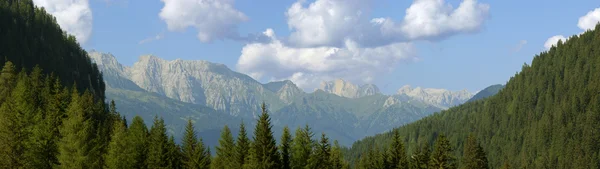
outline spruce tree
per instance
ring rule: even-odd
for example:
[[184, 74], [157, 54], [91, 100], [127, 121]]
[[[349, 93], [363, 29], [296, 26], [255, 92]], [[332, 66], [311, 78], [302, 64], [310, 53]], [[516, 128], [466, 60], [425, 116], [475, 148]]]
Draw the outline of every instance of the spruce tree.
[[242, 168], [246, 164], [250, 147], [250, 141], [247, 136], [247, 134], [243, 120], [240, 125], [240, 128], [236, 143], [235, 152], [235, 168]]
[[308, 163], [308, 168], [313, 169], [327, 169], [331, 168], [330, 160], [331, 150], [330, 144], [328, 139], [325, 134], [326, 133], [322, 133], [322, 135], [318, 145], [316, 147], [313, 153], [310, 157]]
[[291, 169], [291, 165], [290, 160], [292, 136], [291, 135], [288, 127], [286, 125], [283, 130], [283, 133], [281, 137], [281, 143], [279, 147], [281, 154], [281, 169]]
[[235, 167], [233, 161], [235, 161], [235, 144], [230, 130], [226, 124], [221, 132], [221, 137], [219, 140], [219, 144], [216, 148], [216, 158], [215, 156], [213, 163], [212, 161], [213, 168], [231, 169]]
[[400, 137], [399, 132], [398, 130], [394, 130], [392, 138], [392, 141], [388, 150], [387, 149], [386, 168], [393, 169], [408, 169], [409, 167], [408, 161], [402, 139]]
[[18, 76], [17, 84], [12, 91], [8, 99], [4, 102], [0, 108], [0, 152], [2, 163], [9, 168], [18, 168], [27, 167], [29, 159], [26, 157], [30, 134], [31, 118], [33, 114], [33, 107], [27, 103], [31, 102], [29, 95], [29, 80], [27, 74], [22, 71]]
[[341, 148], [337, 140], [336, 141], [335, 139], [334, 144], [331, 150], [330, 159], [331, 168], [334, 169], [345, 169], [349, 168], [349, 166], [344, 159]]
[[5, 100], [9, 98], [13, 89], [16, 84], [17, 75], [16, 73], [16, 69], [12, 62], [8, 61], [4, 65], [0, 73], [0, 105], [5, 102]]
[[251, 163], [259, 169], [272, 169], [279, 168], [279, 159], [280, 159], [276, 142], [273, 136], [272, 127], [265, 103], [261, 105], [262, 110], [262, 114], [260, 115], [255, 128], [254, 135], [253, 147], [254, 151]]
[[194, 131], [194, 127], [191, 119], [188, 119], [188, 120], [182, 142], [182, 146], [183, 162], [185, 168], [192, 169], [196, 169], [199, 167], [198, 163], [203, 152], [198, 153], [198, 142], [196, 132]]
[[412, 159], [410, 161], [411, 169], [427, 169], [429, 165], [431, 151], [428, 143], [426, 143], [424, 144], [414, 152], [410, 159]]
[[106, 161], [105, 168], [114, 169], [130, 168], [134, 168], [135, 161], [134, 158], [134, 152], [135, 152], [134, 148], [131, 144], [127, 137], [128, 133], [127, 129], [123, 123], [118, 121], [113, 125], [113, 129], [111, 135], [111, 141], [108, 146], [108, 152], [105, 158]]
[[140, 116], [135, 116], [132, 121], [131, 125], [127, 133], [127, 141], [130, 142], [131, 147], [133, 147], [134, 151], [132, 155], [133, 162], [133, 168], [147, 169], [146, 161], [148, 154], [148, 129], [143, 120]]
[[475, 137], [471, 134], [467, 137], [466, 142], [464, 148], [463, 155], [462, 168], [465, 169], [487, 169], [488, 167], [488, 162], [485, 153], [482, 148], [477, 141]]
[[173, 136], [170, 136], [167, 146], [167, 152], [166, 156], [167, 160], [167, 167], [165, 168], [174, 169], [180, 169], [184, 168], [184, 166], [182, 162], [182, 156], [183, 156], [180, 148], [179, 145], [176, 144], [174, 140], [175, 140]]
[[148, 155], [146, 159], [146, 164], [148, 168], [163, 168], [168, 166], [167, 154], [168, 152], [168, 138], [166, 134], [166, 128], [163, 119], [155, 115], [153, 125], [150, 130], [150, 134], [148, 140]]
[[314, 145], [314, 141], [312, 140], [313, 134], [309, 126], [307, 125], [306, 124], [304, 128], [298, 128], [296, 131], [292, 147], [292, 158], [291, 162], [292, 164], [292, 168], [296, 169], [300, 169], [305, 167], [308, 165], [308, 161], [312, 153], [313, 145]]
[[455, 159], [452, 154], [453, 149], [452, 148], [449, 142], [445, 136], [444, 135], [440, 135], [437, 139], [435, 143], [434, 150], [431, 155], [431, 157], [429, 163], [429, 167], [431, 168], [442, 169], [453, 169], [457, 168], [455, 161]]
[[197, 150], [196, 150], [198, 154], [201, 154], [199, 158], [198, 164], [198, 168], [201, 169], [210, 169], [211, 163], [212, 161], [211, 156], [211, 152], [210, 148], [206, 147], [204, 144], [202, 139], [200, 138], [198, 142]]
[[79, 97], [77, 90], [73, 88], [72, 92], [71, 101], [66, 113], [67, 115], [60, 128], [60, 132], [62, 137], [58, 145], [59, 147], [59, 154], [58, 159], [60, 164], [60, 168], [64, 168], [68, 169], [73, 168], [90, 168], [91, 162], [89, 155], [92, 139], [94, 133], [91, 132], [93, 128], [85, 108], [92, 105], [85, 104], [88, 96], [90, 95], [86, 94]]

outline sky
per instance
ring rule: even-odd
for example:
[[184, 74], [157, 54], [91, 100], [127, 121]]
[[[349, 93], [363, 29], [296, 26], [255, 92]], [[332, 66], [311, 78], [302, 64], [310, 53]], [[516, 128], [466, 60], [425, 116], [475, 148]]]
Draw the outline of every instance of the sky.
[[549, 48], [558, 41], [594, 28], [600, 19], [600, 1], [596, 0], [501, 0], [318, 0], [108, 0], [33, 0], [36, 5], [41, 6], [54, 15], [63, 29], [75, 36], [84, 48], [112, 54], [124, 65], [133, 65], [141, 55], [151, 54], [165, 59], [204, 60], [227, 65], [230, 69], [247, 74], [263, 83], [288, 79], [307, 91], [311, 91], [323, 81], [341, 78], [359, 85], [370, 83], [377, 85], [384, 93], [390, 94], [405, 85], [475, 92], [494, 84], [503, 84], [525, 64], [529, 64], [535, 55]]

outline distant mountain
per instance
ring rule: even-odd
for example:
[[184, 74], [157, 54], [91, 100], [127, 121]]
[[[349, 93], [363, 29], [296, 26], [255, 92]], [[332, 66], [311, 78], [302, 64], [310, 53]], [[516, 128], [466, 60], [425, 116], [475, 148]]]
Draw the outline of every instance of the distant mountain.
[[476, 94], [470, 99], [466, 102], [470, 102], [483, 99], [494, 95], [498, 93], [500, 90], [504, 88], [504, 85], [499, 84], [495, 84], [497, 85], [494, 85], [487, 87], [484, 89], [480, 91]]
[[[130, 67], [121, 65], [112, 54], [91, 51], [89, 55], [103, 72], [107, 87], [107, 98], [118, 100], [117, 108], [130, 118], [138, 114], [149, 121], [155, 114], [164, 117], [174, 135], [178, 136], [182, 131], [182, 125], [189, 116], [196, 121], [200, 134], [216, 140], [207, 140], [208, 145], [214, 144], [219, 137], [221, 127], [226, 124], [235, 131], [236, 126], [243, 120], [248, 123], [253, 123], [255, 118], [260, 111], [259, 106], [263, 101], [268, 104], [275, 129], [280, 129], [286, 126], [293, 128], [310, 125], [316, 133], [325, 132], [333, 139], [339, 140], [341, 144], [348, 146], [354, 141], [367, 136], [383, 132], [395, 127], [414, 121], [438, 111], [445, 107], [425, 102], [438, 95], [431, 94], [420, 97], [416, 95], [383, 95], [375, 85], [369, 84], [359, 86], [340, 79], [329, 82], [323, 82], [319, 90], [308, 94], [288, 80], [263, 84], [245, 75], [231, 70], [224, 65], [204, 61], [164, 60], [152, 55], [141, 56], [139, 60]], [[451, 104], [461, 104], [462, 99], [455, 99], [455, 93], [449, 92]], [[275, 135], [279, 135], [281, 131], [275, 130]]]
[[397, 95], [405, 95], [410, 97], [414, 99], [422, 101], [428, 104], [434, 105], [442, 109], [447, 109], [453, 106], [459, 105], [465, 102], [474, 95], [466, 90], [456, 91], [450, 91], [445, 89], [423, 88], [419, 87], [413, 88], [409, 85], [405, 85], [397, 91]]
[[362, 86], [359, 86], [346, 81], [342, 79], [335, 79], [337, 80], [322, 82], [317, 90], [321, 90], [326, 92], [329, 93], [344, 97], [351, 98], [358, 98], [366, 96], [372, 96], [370, 95], [380, 94], [379, 88], [377, 86], [370, 84], [366, 84]]

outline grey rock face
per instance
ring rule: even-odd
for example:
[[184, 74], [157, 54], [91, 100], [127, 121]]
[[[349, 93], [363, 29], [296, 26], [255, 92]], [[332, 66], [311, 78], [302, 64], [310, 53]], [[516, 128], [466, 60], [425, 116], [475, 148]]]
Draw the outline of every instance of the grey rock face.
[[342, 79], [335, 79], [337, 80], [322, 82], [317, 90], [322, 90], [328, 93], [334, 94], [340, 96], [350, 98], [358, 98], [366, 96], [372, 96], [370, 95], [380, 94], [379, 88], [376, 86], [372, 84], [367, 84], [359, 87], [359, 86], [346, 81]]
[[405, 95], [410, 97], [414, 99], [422, 101], [426, 103], [431, 104], [437, 107], [444, 109], [464, 103], [474, 95], [466, 90], [456, 91], [451, 91], [444, 89], [440, 89], [426, 88], [424, 89], [420, 87], [413, 88], [407, 85], [401, 88], [397, 91], [397, 95]]

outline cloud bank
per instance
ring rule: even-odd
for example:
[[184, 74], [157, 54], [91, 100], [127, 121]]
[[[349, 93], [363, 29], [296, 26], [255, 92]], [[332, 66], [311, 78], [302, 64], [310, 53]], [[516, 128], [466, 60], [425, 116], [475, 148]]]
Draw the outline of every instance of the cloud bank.
[[200, 41], [205, 42], [210, 42], [214, 40], [220, 40], [238, 37], [237, 26], [238, 24], [247, 20], [247, 16], [233, 7], [234, 1], [232, 0], [161, 0], [164, 4], [164, 6], [159, 14], [160, 18], [167, 23], [168, 30], [173, 31], [183, 31], [188, 28], [191, 27], [195, 28], [198, 32], [197, 36]]
[[38, 6], [44, 7], [46, 11], [56, 17], [56, 19], [61, 28], [68, 33], [76, 37], [77, 41], [83, 44], [88, 41], [91, 35], [92, 31], [92, 12], [89, 6], [89, 0], [33, 0], [34, 4]]
[[413, 42], [420, 40], [437, 41], [458, 34], [479, 32], [488, 17], [489, 5], [479, 3], [475, 0], [463, 0], [458, 7], [454, 8], [443, 0], [415, 0], [407, 10], [403, 21], [395, 22], [392, 17], [376, 18], [370, 18], [373, 0], [319, 0], [309, 3], [304, 0], [299, 0], [290, 6], [285, 14], [291, 32], [289, 37], [278, 38], [273, 30], [267, 29], [262, 35], [271, 38], [270, 42], [264, 43], [249, 43], [243, 47], [242, 53], [237, 64], [238, 71], [248, 74], [257, 79], [280, 80], [289, 79], [305, 90], [313, 90], [321, 81], [342, 78], [357, 83], [368, 83], [381, 76], [390, 72], [402, 63], [418, 60]]

